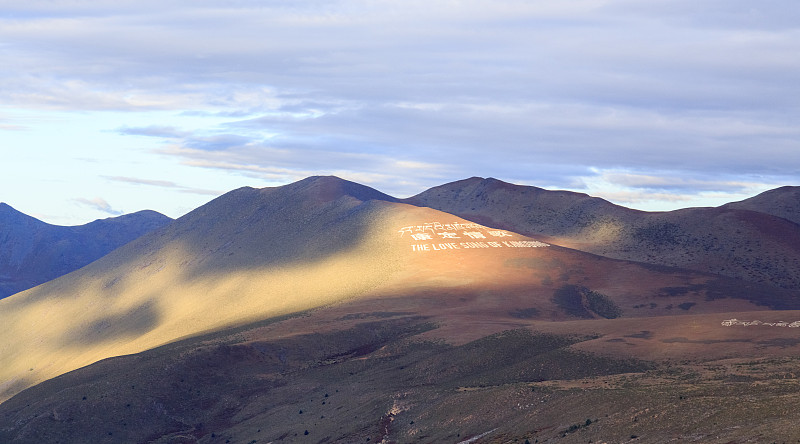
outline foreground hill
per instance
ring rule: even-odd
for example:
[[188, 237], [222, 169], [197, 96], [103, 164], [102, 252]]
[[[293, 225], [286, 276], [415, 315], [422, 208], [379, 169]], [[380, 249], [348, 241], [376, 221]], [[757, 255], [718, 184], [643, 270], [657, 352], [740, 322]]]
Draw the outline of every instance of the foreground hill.
[[500, 227], [561, 245], [613, 258], [692, 269], [793, 289], [800, 289], [800, 225], [793, 221], [800, 212], [796, 189], [789, 187], [768, 192], [749, 200], [716, 208], [693, 208], [667, 212], [642, 212], [615, 205], [601, 199], [566, 191], [549, 191], [534, 187], [513, 185], [493, 179], [472, 178], [433, 188], [404, 201], [411, 204], [431, 207], [482, 223]]
[[59, 226], [51, 225], [17, 211], [5, 203], [0, 203], [0, 299], [35, 286], [80, 268], [138, 237], [171, 222], [170, 218], [154, 211], [142, 211], [117, 217], [99, 220], [80, 226]]
[[[605, 318], [548, 312], [544, 317], [529, 305], [552, 311], [543, 288], [515, 294], [500, 284], [478, 286], [434, 283], [425, 272], [418, 274], [420, 289], [404, 285], [405, 293], [380, 291], [341, 303], [179, 341], [138, 354], [109, 359], [46, 381], [0, 404], [0, 442], [120, 443], [387, 442], [463, 443], [554, 442], [669, 442], [676, 439], [700, 442], [793, 442], [797, 439], [798, 351], [797, 328], [778, 327], [777, 320], [800, 320], [800, 311], [690, 314], [666, 316]], [[758, 325], [722, 325], [732, 317], [763, 321]], [[500, 281], [511, 278], [511, 271], [502, 267], [489, 270]], [[470, 269], [455, 265], [450, 280]], [[533, 249], [547, 258], [548, 247]], [[684, 295], [683, 300], [704, 301]]]
[[797, 291], [697, 271], [618, 260], [545, 243], [488, 223], [483, 225], [430, 208], [406, 204], [370, 188], [332, 177], [312, 177], [283, 187], [235, 190], [73, 273], [0, 301], [0, 334], [15, 339], [0, 344], [0, 442], [124, 443], [391, 442], [622, 442], [639, 437], [651, 443], [677, 438], [707, 442], [796, 440], [797, 366], [800, 295]]

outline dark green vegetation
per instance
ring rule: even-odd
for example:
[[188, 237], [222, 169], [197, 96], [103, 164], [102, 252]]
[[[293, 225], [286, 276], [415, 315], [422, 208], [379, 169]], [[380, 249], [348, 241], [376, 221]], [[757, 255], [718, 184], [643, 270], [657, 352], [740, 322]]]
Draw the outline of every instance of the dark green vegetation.
[[622, 316], [622, 311], [619, 306], [607, 296], [601, 293], [593, 291], [585, 287], [574, 285], [566, 285], [557, 289], [554, 293], [553, 302], [564, 311], [572, 316], [583, 318], [592, 318], [596, 316], [608, 319], [612, 319]]

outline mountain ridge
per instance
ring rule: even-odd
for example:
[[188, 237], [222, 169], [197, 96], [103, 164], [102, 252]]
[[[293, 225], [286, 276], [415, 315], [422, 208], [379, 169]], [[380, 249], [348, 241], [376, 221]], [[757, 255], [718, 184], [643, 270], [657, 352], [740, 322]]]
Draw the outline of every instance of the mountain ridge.
[[[685, 268], [759, 282], [768, 282], [790, 289], [800, 289], [800, 227], [790, 220], [769, 212], [744, 209], [743, 205], [766, 209], [766, 198], [776, 194], [786, 196], [785, 190], [779, 188], [776, 193], [765, 193], [755, 201], [704, 208], [688, 208], [665, 212], [647, 212], [630, 209], [579, 193], [543, 190], [539, 188], [508, 184], [494, 179], [473, 178], [467, 181], [457, 181], [427, 190], [403, 201], [412, 204], [428, 206], [486, 224], [491, 224], [557, 244], [613, 258]], [[783, 213], [789, 216], [800, 211], [800, 199], [784, 198]]]
[[[797, 249], [794, 240], [787, 250], [780, 241], [779, 254], [772, 248], [764, 249], [766, 260], [752, 261], [750, 256], [752, 236], [742, 236], [726, 259], [711, 257], [706, 250], [716, 241], [713, 233], [692, 234], [697, 228], [686, 229], [688, 218], [738, 220], [740, 225], [773, 226], [786, 225], [762, 215], [778, 217], [796, 224], [800, 222], [800, 187], [786, 186], [767, 191], [751, 198], [717, 207], [680, 209], [672, 211], [648, 212], [628, 208], [582, 193], [511, 184], [494, 178], [472, 177], [433, 187], [409, 198], [399, 199], [367, 186], [333, 176], [312, 176], [288, 185], [299, 192], [304, 189], [311, 201], [320, 203], [348, 196], [362, 201], [375, 200], [433, 207], [482, 224], [507, 229], [604, 256], [660, 265], [674, 266], [758, 281], [771, 279], [786, 288], [799, 288], [800, 275], [793, 271]], [[5, 266], [0, 255], [0, 298], [40, 284], [81, 267], [135, 238], [167, 222], [166, 216], [147, 210], [107, 219], [99, 219], [80, 226], [66, 227], [51, 225], [20, 212], [6, 203], [0, 203], [0, 227], [24, 227], [30, 234], [5, 234]], [[50, 244], [50, 254], [62, 257], [60, 262], [50, 263], [39, 257], [40, 265], [31, 265], [30, 253], [34, 245]], [[724, 218], [724, 210], [752, 211], [749, 224], [742, 215]], [[794, 239], [794, 227], [781, 226], [778, 238]], [[96, 232], [95, 240], [88, 240], [79, 231]], [[748, 233], [769, 236], [769, 230], [757, 229]], [[129, 233], [127, 227], [144, 224], [143, 229]], [[682, 242], [678, 251], [662, 251], [665, 246], [673, 247]], [[277, 187], [260, 188], [262, 194], [268, 194]], [[627, 231], [626, 239], [620, 240], [620, 231]], [[35, 231], [47, 231], [52, 233], [35, 235]], [[721, 266], [721, 262], [731, 262], [734, 266]], [[258, 190], [244, 186], [240, 190]]]

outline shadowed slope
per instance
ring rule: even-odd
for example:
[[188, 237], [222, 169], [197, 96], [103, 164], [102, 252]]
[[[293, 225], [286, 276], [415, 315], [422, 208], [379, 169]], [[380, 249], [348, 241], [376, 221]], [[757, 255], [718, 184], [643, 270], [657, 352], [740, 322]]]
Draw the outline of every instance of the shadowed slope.
[[0, 298], [25, 290], [73, 271], [103, 256], [114, 249], [171, 222], [170, 218], [154, 211], [143, 211], [117, 217], [99, 220], [80, 226], [56, 226], [45, 223], [15, 210], [6, 204], [0, 202]]
[[[404, 201], [416, 205], [424, 205], [487, 224], [494, 225], [561, 245], [609, 257], [698, 270], [796, 290], [800, 288], [800, 226], [783, 218], [760, 212], [736, 209], [734, 204], [717, 208], [693, 208], [669, 212], [651, 213], [632, 210], [578, 193], [542, 190], [538, 188], [508, 184], [494, 179], [473, 178], [436, 187]], [[759, 207], [765, 207], [770, 195], [761, 197]], [[793, 199], [791, 194], [777, 193], [789, 201]]]

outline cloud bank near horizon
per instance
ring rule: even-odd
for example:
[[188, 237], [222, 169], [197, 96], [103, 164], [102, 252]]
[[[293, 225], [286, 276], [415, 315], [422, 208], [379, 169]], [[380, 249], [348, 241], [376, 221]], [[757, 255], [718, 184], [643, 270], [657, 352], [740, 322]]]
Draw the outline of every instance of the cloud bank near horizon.
[[336, 174], [403, 197], [444, 182], [477, 175], [540, 186], [583, 190], [627, 205], [652, 200], [679, 205], [704, 195], [737, 196], [800, 181], [800, 83], [800, 4], [787, 0], [769, 0], [756, 4], [739, 0], [686, 1], [579, 0], [574, 2], [480, 1], [259, 1], [61, 1], [34, 0], [27, 2], [1, 2], [5, 12], [0, 21], [0, 63], [11, 68], [0, 71], [0, 135], [36, 130], [48, 116], [66, 113], [103, 113], [117, 117], [116, 124], [104, 129], [128, 140], [142, 140], [143, 157], [180, 164], [182, 178], [154, 176], [143, 167], [112, 176], [173, 183], [175, 193], [202, 188], [188, 184], [191, 171], [247, 177], [268, 184], [284, 183], [314, 174]]

